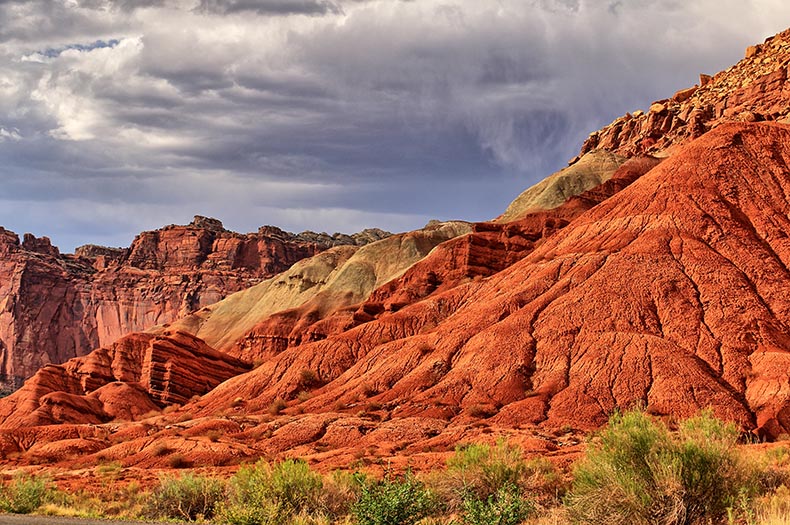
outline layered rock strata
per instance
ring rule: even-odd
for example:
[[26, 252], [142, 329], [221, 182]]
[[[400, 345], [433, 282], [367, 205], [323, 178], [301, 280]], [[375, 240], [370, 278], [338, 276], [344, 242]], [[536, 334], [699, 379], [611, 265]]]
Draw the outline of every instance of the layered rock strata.
[[256, 233], [243, 235], [225, 230], [220, 221], [199, 216], [188, 226], [171, 226], [140, 234], [127, 250], [88, 245], [77, 249], [74, 255], [62, 255], [46, 237], [38, 239], [27, 233], [22, 241], [12, 232], [0, 228], [0, 376], [12, 388], [43, 366], [85, 354], [99, 346], [106, 346], [126, 334], [173, 321], [285, 270], [295, 262], [337, 245], [358, 245], [388, 236], [382, 230], [367, 230], [353, 236], [308, 233], [294, 235], [273, 227], [263, 227]]
[[171, 331], [160, 335], [134, 334], [124, 337], [109, 347], [97, 349], [86, 356], [72, 359], [61, 365], [48, 365], [43, 368], [19, 390], [4, 400], [0, 409], [3, 429], [78, 422], [95, 424], [117, 419], [131, 420], [169, 405], [185, 403], [195, 396], [205, 394], [226, 379], [248, 371], [251, 365], [216, 351], [187, 333]]

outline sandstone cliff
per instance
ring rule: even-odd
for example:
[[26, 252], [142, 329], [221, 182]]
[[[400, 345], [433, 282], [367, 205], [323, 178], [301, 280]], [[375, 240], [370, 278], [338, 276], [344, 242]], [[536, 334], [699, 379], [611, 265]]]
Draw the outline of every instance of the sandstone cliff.
[[86, 356], [72, 359], [61, 365], [46, 365], [18, 391], [5, 400], [0, 409], [0, 415], [6, 428], [27, 427], [73, 422], [88, 423], [99, 423], [118, 418], [129, 420], [171, 404], [183, 404], [193, 397], [206, 393], [223, 381], [250, 369], [250, 365], [214, 350], [200, 340], [182, 332], [169, 331], [157, 336], [146, 334], [134, 334], [124, 337], [109, 347], [97, 349]]
[[171, 226], [140, 234], [128, 249], [115, 249], [88, 245], [77, 249], [74, 255], [61, 255], [46, 237], [38, 239], [27, 233], [21, 243], [16, 233], [0, 230], [0, 377], [13, 385], [30, 376], [43, 365], [62, 362], [113, 342], [127, 333], [145, 330], [155, 325], [170, 322], [281, 272], [300, 260], [337, 245], [357, 246], [389, 235], [381, 230], [367, 230], [353, 236], [306, 233], [293, 235], [274, 227], [263, 227], [256, 233], [243, 235], [228, 231], [215, 219], [198, 217], [188, 226]]

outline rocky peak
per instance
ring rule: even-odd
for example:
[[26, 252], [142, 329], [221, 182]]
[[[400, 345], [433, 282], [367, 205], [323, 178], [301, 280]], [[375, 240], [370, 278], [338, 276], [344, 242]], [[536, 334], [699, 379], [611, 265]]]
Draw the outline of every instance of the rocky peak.
[[258, 235], [283, 239], [281, 238], [293, 237], [293, 234], [285, 231], [278, 227], [270, 225], [265, 225], [258, 228]]
[[39, 238], [30, 233], [25, 233], [23, 237], [22, 248], [27, 251], [42, 254], [44, 255], [59, 256], [60, 253], [57, 247], [53, 246], [50, 239], [46, 236]]
[[342, 246], [340, 245], [360, 246], [381, 240], [392, 235], [392, 233], [376, 228], [365, 229], [359, 232], [353, 234], [335, 233], [331, 235], [325, 232], [318, 233], [308, 230], [295, 234], [285, 231], [275, 226], [266, 225], [259, 228], [258, 234], [280, 239], [297, 240], [303, 242], [312, 243], [327, 247]]
[[352, 235], [353, 238], [356, 245], [365, 245], [383, 239], [392, 235], [390, 232], [377, 228], [368, 228]]
[[127, 254], [128, 250], [121, 248], [114, 248], [89, 244], [75, 248], [75, 256], [84, 259], [88, 259], [96, 270], [103, 270], [109, 267], [118, 265], [123, 261]]
[[639, 155], [668, 156], [674, 147], [685, 143], [726, 122], [786, 121], [790, 112], [790, 87], [787, 81], [790, 62], [790, 29], [768, 39], [762, 44], [747, 48], [745, 58], [733, 66], [712, 76], [702, 74], [698, 85], [679, 91], [670, 98], [654, 102], [647, 112], [641, 111], [626, 114], [599, 131], [592, 133], [583, 145], [581, 155], [596, 149], [603, 149], [628, 157]]
[[0, 254], [6, 254], [19, 249], [19, 238], [17, 234], [13, 232], [0, 227]]
[[308, 242], [313, 242], [329, 246], [339, 246], [343, 245], [360, 246], [381, 240], [392, 235], [392, 233], [376, 228], [371, 228], [350, 235], [336, 232], [330, 235], [325, 232], [317, 233], [309, 230], [300, 233], [295, 237]]
[[217, 219], [198, 215], [195, 215], [193, 221], [189, 225], [190, 227], [202, 229], [211, 231], [220, 232], [226, 231], [221, 221]]

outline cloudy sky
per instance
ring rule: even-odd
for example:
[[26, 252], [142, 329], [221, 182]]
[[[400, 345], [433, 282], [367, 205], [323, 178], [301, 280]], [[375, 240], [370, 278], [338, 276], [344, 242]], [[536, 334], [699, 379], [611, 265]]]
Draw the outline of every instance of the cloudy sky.
[[697, 81], [699, 72], [714, 73], [741, 59], [745, 47], [790, 26], [790, 1], [773, 0], [0, 0], [0, 225], [15, 231], [47, 235], [66, 252], [87, 242], [125, 247], [140, 230], [190, 221], [193, 214], [216, 216], [234, 231], [253, 231], [263, 224], [275, 224], [290, 230], [353, 231], [372, 226], [398, 231], [422, 226], [429, 218], [483, 220], [497, 216], [520, 191], [564, 165], [589, 133], [627, 111], [639, 109]]

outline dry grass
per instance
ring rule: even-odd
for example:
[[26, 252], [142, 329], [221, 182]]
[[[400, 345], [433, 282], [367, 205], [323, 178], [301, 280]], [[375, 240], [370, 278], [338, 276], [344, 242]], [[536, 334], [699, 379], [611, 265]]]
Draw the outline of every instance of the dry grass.
[[782, 485], [770, 496], [762, 498], [756, 505], [756, 525], [790, 525], [790, 490], [786, 486]]
[[287, 407], [287, 403], [283, 399], [277, 398], [270, 405], [268, 411], [270, 415], [278, 415]]
[[85, 518], [102, 518], [111, 517], [117, 519], [136, 519], [141, 516], [150, 494], [141, 490], [139, 484], [132, 482], [125, 485], [116, 486], [111, 492], [93, 491], [82, 490], [72, 493], [56, 490], [50, 495], [48, 502], [39, 509], [37, 513], [50, 516]]
[[299, 384], [303, 389], [308, 390], [315, 388], [321, 385], [321, 380], [319, 376], [315, 371], [309, 369], [305, 369], [300, 372], [299, 377]]
[[170, 467], [175, 469], [186, 468], [191, 466], [191, 462], [181, 453], [175, 453], [168, 457], [167, 463]]
[[312, 394], [307, 391], [303, 390], [298, 393], [297, 398], [299, 402], [304, 402], [308, 400], [312, 397]]
[[570, 525], [570, 520], [564, 508], [552, 508], [531, 518], [524, 522], [524, 525]]
[[160, 443], [155, 445], [152, 451], [153, 455], [159, 457], [167, 455], [172, 452], [172, 448], [166, 444]]
[[493, 408], [475, 404], [469, 407], [468, 412], [470, 416], [477, 418], [486, 419], [496, 415], [496, 411]]

